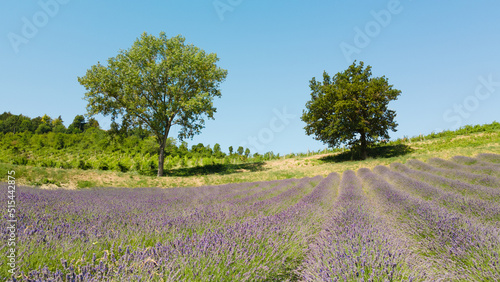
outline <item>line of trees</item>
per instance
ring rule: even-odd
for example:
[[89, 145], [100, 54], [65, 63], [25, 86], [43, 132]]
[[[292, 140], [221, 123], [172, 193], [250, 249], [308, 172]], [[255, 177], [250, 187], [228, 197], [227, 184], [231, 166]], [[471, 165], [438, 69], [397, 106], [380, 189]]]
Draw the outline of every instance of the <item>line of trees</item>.
[[14, 115], [9, 112], [5, 112], [0, 115], [0, 132], [5, 133], [10, 133], [29, 132], [37, 134], [42, 134], [50, 132], [61, 133], [80, 133], [89, 128], [99, 128], [99, 124], [97, 120], [93, 118], [91, 118], [86, 121], [84, 115], [77, 115], [71, 124], [67, 128], [63, 123], [61, 116], [55, 119], [54, 119], [47, 115], [31, 118], [21, 115]]
[[[139, 126], [135, 126], [125, 124], [119, 125], [113, 122], [108, 130], [101, 129], [98, 122], [92, 118], [87, 119], [82, 115], [75, 116], [72, 123], [66, 128], [61, 117], [54, 119], [47, 115], [41, 117], [31, 118], [21, 115], [15, 115], [5, 111], [0, 117], [0, 147], [3, 157], [0, 161], [20, 164], [51, 167], [74, 168], [89, 168], [106, 169], [115, 166], [120, 170], [130, 170], [129, 166], [140, 166], [131, 162], [119, 165], [111, 158], [124, 159], [131, 159], [141, 156], [148, 156], [148, 160], [157, 158], [160, 149], [154, 134]], [[166, 141], [163, 153], [168, 159], [168, 168], [178, 167], [178, 168], [211, 164], [226, 164], [231, 163], [254, 162], [279, 158], [279, 154], [269, 152], [263, 155], [256, 153], [252, 155], [248, 148], [239, 147], [234, 150], [232, 145], [228, 149], [229, 153], [224, 152], [218, 143], [212, 146], [201, 143], [188, 147], [188, 142], [179, 142], [170, 136]], [[104, 157], [98, 155], [106, 155], [110, 164], [101, 164], [96, 160]], [[146, 167], [158, 167], [157, 159], [154, 164], [144, 165]], [[84, 165], [90, 159], [94, 159], [95, 164]]]

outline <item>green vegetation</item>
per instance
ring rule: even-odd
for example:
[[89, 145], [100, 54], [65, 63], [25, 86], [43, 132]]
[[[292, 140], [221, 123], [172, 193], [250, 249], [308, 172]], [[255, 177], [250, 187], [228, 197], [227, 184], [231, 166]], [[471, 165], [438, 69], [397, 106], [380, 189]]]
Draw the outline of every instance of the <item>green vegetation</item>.
[[368, 148], [380, 141], [389, 139], [388, 130], [396, 131], [397, 124], [394, 120], [396, 112], [388, 109], [389, 102], [397, 99], [401, 91], [393, 88], [385, 77], [372, 78], [371, 66], [364, 67], [363, 61], [357, 66], [355, 61], [348, 69], [331, 77], [324, 71], [323, 76], [323, 82], [317, 82], [315, 78], [310, 81], [311, 95], [311, 100], [306, 103], [306, 108], [301, 119], [307, 124], [305, 130], [308, 135], [314, 135], [316, 140], [320, 140], [331, 147], [337, 147], [345, 143], [354, 150], [358, 150], [362, 159], [366, 159], [368, 155]]
[[80, 133], [58, 133], [52, 132], [37, 134], [29, 131], [18, 133], [0, 133], [0, 181], [4, 181], [8, 170], [15, 169], [18, 183], [45, 187], [83, 188], [91, 186], [138, 187], [156, 186], [167, 187], [194, 186], [308, 177], [318, 175], [328, 175], [331, 171], [340, 172], [348, 169], [356, 170], [362, 167], [372, 168], [378, 165], [387, 165], [393, 162], [405, 163], [408, 159], [418, 159], [424, 161], [430, 158], [437, 157], [448, 159], [456, 155], [473, 156], [479, 153], [500, 153], [500, 123], [494, 122], [486, 125], [466, 126], [457, 130], [430, 134], [426, 136], [405, 137], [385, 144], [380, 143], [368, 150], [368, 158], [362, 161], [358, 154], [341, 148], [325, 150], [312, 153], [297, 153], [279, 157], [271, 152], [264, 155], [255, 154], [248, 157], [234, 152], [227, 154], [221, 151], [220, 145], [216, 144], [212, 147], [199, 144], [188, 148], [184, 141], [178, 146], [174, 139], [169, 138], [165, 151], [166, 159], [166, 177], [156, 179], [157, 152], [158, 146], [152, 136], [140, 136], [144, 132], [137, 129], [127, 130], [123, 128], [106, 131], [91, 126]]
[[[114, 123], [108, 131], [100, 129], [98, 122], [91, 118], [87, 122], [82, 115], [77, 115], [71, 125], [66, 129], [62, 123], [54, 125], [51, 118], [46, 115], [42, 118], [38, 117], [33, 119], [20, 115], [13, 115], [9, 113], [3, 113], [0, 117], [0, 162], [38, 167], [69, 169], [93, 170], [111, 170], [123, 172], [134, 171], [143, 175], [154, 175], [158, 168], [158, 161], [159, 147], [154, 136], [140, 127], [120, 126]], [[222, 151], [220, 144], [215, 144], [213, 149], [208, 145], [200, 143], [189, 148], [186, 142], [177, 145], [176, 140], [168, 137], [164, 150], [165, 166], [169, 175], [171, 169], [179, 169], [214, 165], [216, 170], [220, 170], [216, 165], [235, 165], [272, 159], [280, 157], [272, 152], [261, 155], [256, 153], [251, 156], [248, 147], [244, 152], [228, 155]], [[37, 129], [45, 128], [43, 134]], [[36, 127], [38, 121], [43, 122]], [[63, 121], [59, 117], [56, 121]]]
[[227, 70], [217, 67], [216, 63], [219, 59], [215, 53], [206, 54], [203, 50], [192, 45], [186, 45], [183, 37], [179, 35], [169, 39], [163, 31], [158, 37], [144, 33], [134, 43], [130, 49], [121, 51], [116, 57], [109, 58], [106, 67], [99, 63], [91, 67], [83, 77], [79, 77], [78, 81], [86, 88], [85, 98], [88, 102], [87, 109], [90, 115], [101, 114], [111, 116], [113, 120], [120, 118], [124, 124], [135, 126], [143, 125], [154, 135], [159, 146], [157, 176], [163, 176], [165, 155], [164, 150], [171, 127], [175, 125], [180, 126], [179, 139], [190, 138], [199, 133], [204, 126], [204, 117], [214, 119], [215, 108], [213, 104], [213, 99], [221, 96], [219, 85], [227, 77]]

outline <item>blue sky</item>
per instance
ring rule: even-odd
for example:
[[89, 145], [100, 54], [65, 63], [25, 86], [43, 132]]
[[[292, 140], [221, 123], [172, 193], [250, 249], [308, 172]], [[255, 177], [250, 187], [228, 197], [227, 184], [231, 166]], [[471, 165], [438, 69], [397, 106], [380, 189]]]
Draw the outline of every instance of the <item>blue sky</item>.
[[[157, 35], [164, 30], [169, 37], [181, 34], [191, 43], [209, 52], [216, 52], [220, 59], [219, 65], [228, 70], [228, 77], [222, 85], [222, 98], [214, 101], [218, 110], [214, 120], [209, 120], [201, 134], [188, 141], [190, 145], [200, 143], [213, 145], [218, 142], [227, 153], [227, 147], [243, 145], [255, 152], [287, 153], [321, 149], [326, 146], [306, 135], [300, 117], [310, 96], [309, 82], [312, 77], [321, 78], [324, 69], [332, 75], [347, 68], [355, 59], [372, 66], [373, 76], [386, 76], [394, 87], [402, 91], [401, 96], [389, 106], [397, 112], [398, 132], [391, 132], [391, 138], [456, 128], [468, 124], [482, 124], [500, 120], [500, 1], [466, 1], [449, 3], [433, 1], [261, 1], [257, 0], [145, 1], [92, 1], [60, 0], [22, 1], [8, 0], [0, 2], [0, 110], [33, 117], [47, 114], [53, 117], [61, 115], [67, 126], [77, 114], [85, 114], [84, 88], [76, 81], [93, 65], [116, 55], [120, 49], [127, 49], [142, 32]], [[109, 119], [97, 117], [103, 128], [109, 127]], [[176, 138], [178, 129], [174, 128], [170, 135]]]

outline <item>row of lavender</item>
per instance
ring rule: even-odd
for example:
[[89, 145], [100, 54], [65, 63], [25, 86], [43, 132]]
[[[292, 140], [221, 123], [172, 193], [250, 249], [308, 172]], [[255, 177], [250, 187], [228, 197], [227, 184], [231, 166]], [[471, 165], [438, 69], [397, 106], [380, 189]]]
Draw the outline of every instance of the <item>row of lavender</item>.
[[[433, 159], [425, 163], [413, 160], [403, 164], [346, 172], [341, 177], [335, 172], [325, 178], [320, 177], [192, 188], [158, 189], [96, 189], [76, 191], [58, 190], [42, 190], [26, 187], [18, 188], [18, 280], [35, 281], [148, 281], [152, 280], [177, 281], [221, 281], [302, 280], [309, 281], [362, 280], [432, 280], [441, 279], [476, 280], [499, 279], [500, 225], [500, 155], [484, 154], [474, 158], [456, 157], [449, 161]], [[6, 262], [2, 261], [0, 276], [7, 277]], [[2, 240], [6, 235], [5, 220], [1, 222]], [[2, 246], [0, 252], [7, 253], [6, 247]]]
[[409, 250], [408, 245], [403, 236], [398, 236], [397, 232], [391, 228], [383, 217], [379, 216], [362, 189], [362, 185], [360, 180], [353, 171], [345, 171], [340, 186], [340, 192], [329, 220], [325, 223], [324, 230], [320, 232], [314, 243], [310, 245], [308, 255], [299, 271], [303, 280], [310, 281], [401, 281], [424, 276], [417, 269], [416, 256]]
[[414, 160], [408, 161], [406, 165], [395, 163], [389, 168], [380, 165], [373, 170], [361, 169], [356, 173], [349, 171], [344, 173], [335, 207], [324, 229], [310, 247], [309, 253], [300, 270], [302, 280], [309, 281], [500, 281], [500, 187], [499, 183], [500, 155], [484, 154], [476, 158], [456, 157], [450, 161], [431, 159], [427, 164]]
[[177, 281], [182, 280], [222, 280], [228, 277], [244, 280], [257, 280], [272, 273], [277, 277], [286, 277], [294, 274], [287, 267], [292, 263], [299, 261], [307, 238], [317, 231], [309, 220], [318, 222], [336, 194], [335, 173], [325, 179], [321, 177], [194, 188], [174, 189], [96, 189], [80, 191], [55, 190], [47, 191], [21, 186], [18, 191], [19, 211], [18, 235], [20, 264], [19, 273], [23, 278], [62, 281], [91, 281], [132, 279]]

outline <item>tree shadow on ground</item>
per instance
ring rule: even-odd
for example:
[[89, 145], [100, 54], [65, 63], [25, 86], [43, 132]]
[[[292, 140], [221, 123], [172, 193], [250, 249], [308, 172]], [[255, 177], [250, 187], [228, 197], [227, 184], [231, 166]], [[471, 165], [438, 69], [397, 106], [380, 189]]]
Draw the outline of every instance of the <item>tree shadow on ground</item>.
[[[388, 158], [401, 156], [405, 155], [414, 151], [411, 147], [403, 144], [398, 144], [396, 145], [380, 145], [369, 148], [367, 152], [368, 158]], [[362, 160], [361, 153], [357, 150], [350, 150], [339, 154], [331, 155], [318, 159], [324, 162], [330, 162], [337, 163], [349, 161], [357, 161]]]
[[235, 173], [239, 173], [247, 171], [253, 172], [266, 170], [263, 166], [265, 162], [254, 162], [256, 163], [234, 164], [217, 164], [201, 166], [186, 168], [172, 169], [165, 172], [165, 176], [192, 176], [209, 175], [214, 174], [223, 175]]

